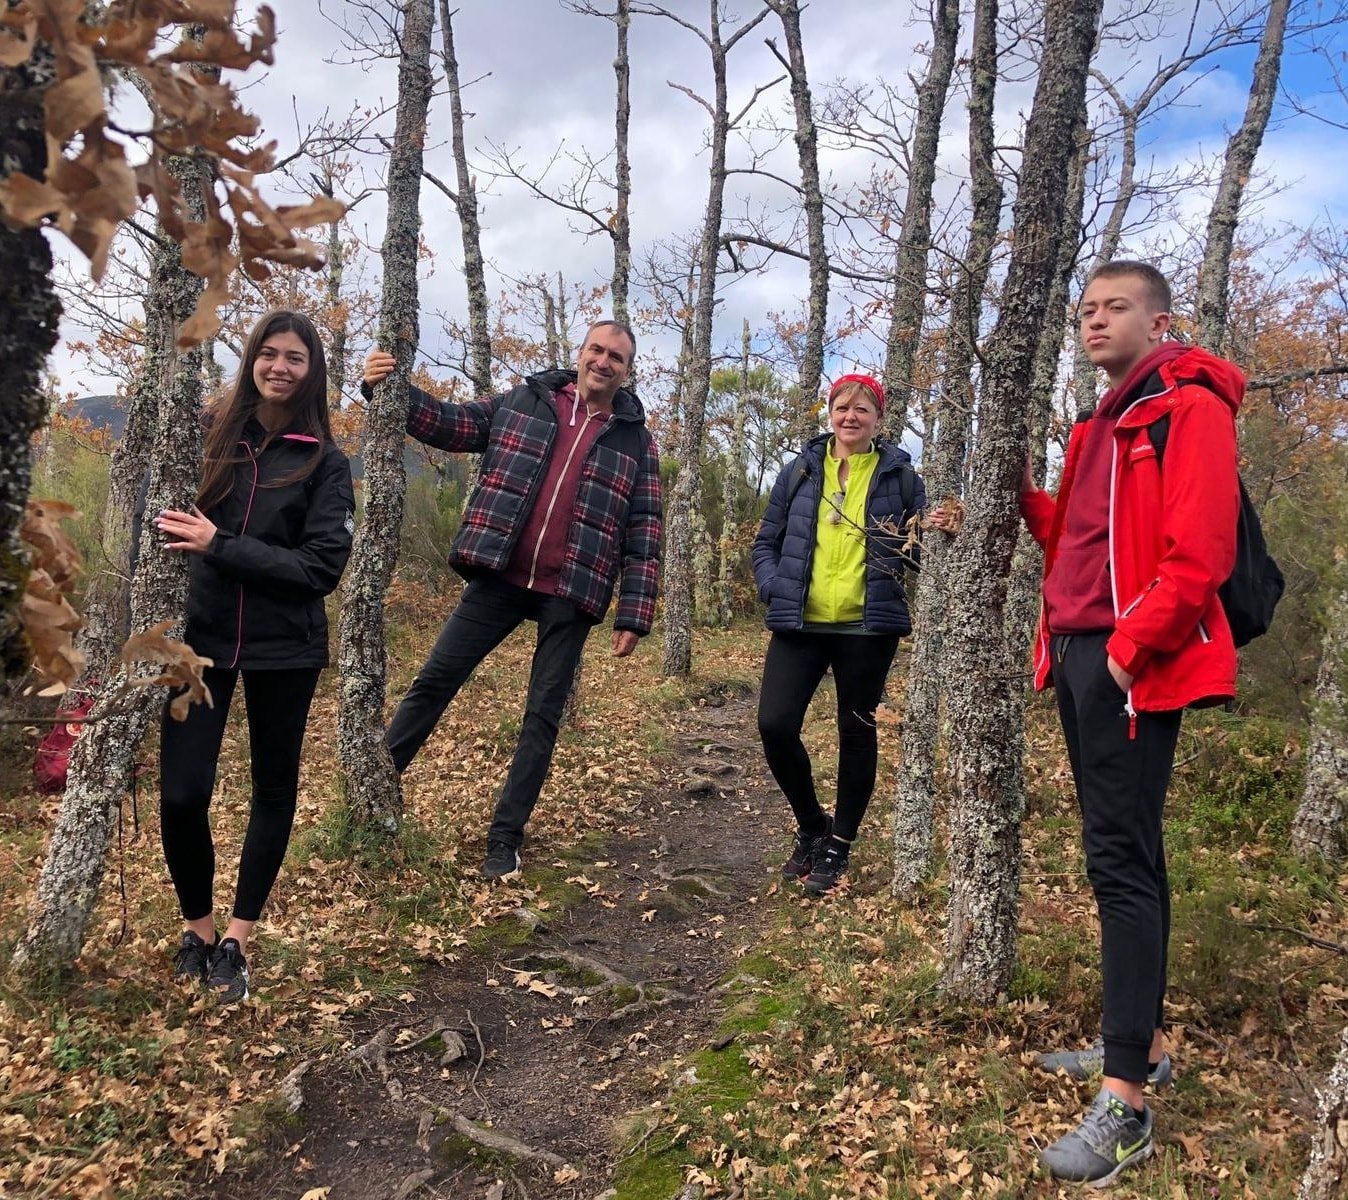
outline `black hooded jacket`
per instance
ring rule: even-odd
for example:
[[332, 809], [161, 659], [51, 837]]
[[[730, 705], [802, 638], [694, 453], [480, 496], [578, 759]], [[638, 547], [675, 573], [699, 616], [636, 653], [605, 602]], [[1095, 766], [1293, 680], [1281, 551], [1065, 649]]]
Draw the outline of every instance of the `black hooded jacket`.
[[329, 665], [328, 626], [323, 599], [337, 587], [351, 551], [354, 528], [354, 495], [349, 461], [336, 444], [327, 444], [313, 472], [306, 478], [278, 487], [266, 485], [293, 474], [313, 457], [316, 438], [300, 433], [279, 433], [262, 449], [267, 431], [253, 418], [244, 427], [240, 447], [247, 455], [237, 467], [230, 493], [205, 512], [218, 530], [204, 555], [191, 554], [185, 640], [199, 654], [212, 658], [217, 667], [249, 669], [313, 668]]

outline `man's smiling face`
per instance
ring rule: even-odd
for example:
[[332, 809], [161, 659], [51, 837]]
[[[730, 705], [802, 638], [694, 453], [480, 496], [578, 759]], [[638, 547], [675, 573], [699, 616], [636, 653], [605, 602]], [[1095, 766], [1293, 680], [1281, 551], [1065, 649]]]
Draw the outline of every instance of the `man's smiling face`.
[[613, 325], [600, 325], [590, 329], [577, 357], [577, 390], [581, 400], [604, 407], [611, 407], [613, 398], [629, 377], [633, 352], [632, 342], [622, 329]]

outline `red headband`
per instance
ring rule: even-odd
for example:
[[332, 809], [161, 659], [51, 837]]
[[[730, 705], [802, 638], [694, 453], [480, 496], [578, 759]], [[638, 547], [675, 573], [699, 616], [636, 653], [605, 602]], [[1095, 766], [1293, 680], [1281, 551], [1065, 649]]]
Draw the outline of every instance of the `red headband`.
[[842, 375], [831, 386], [828, 397], [829, 408], [836, 393], [843, 387], [850, 384], [860, 384], [870, 391], [877, 405], [878, 415], [883, 416], [885, 405], [885, 394], [884, 389], [880, 382], [870, 375], [856, 373]]

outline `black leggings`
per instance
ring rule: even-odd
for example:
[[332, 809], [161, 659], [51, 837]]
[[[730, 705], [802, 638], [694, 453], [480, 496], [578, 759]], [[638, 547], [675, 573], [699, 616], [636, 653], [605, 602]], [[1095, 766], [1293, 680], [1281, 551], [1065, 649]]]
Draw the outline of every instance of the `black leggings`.
[[837, 801], [833, 832], [849, 841], [855, 838], [874, 789], [877, 764], [877, 736], [874, 718], [898, 644], [898, 634], [861, 635], [806, 632], [774, 632], [766, 654], [758, 714], [760, 736], [769, 768], [793, 809], [799, 828], [807, 834], [823, 833], [827, 821], [816, 795], [811, 763], [800, 736], [808, 706], [826, 671], [832, 667], [837, 693], [839, 741]]
[[318, 668], [242, 671], [208, 667], [203, 673], [215, 707], [195, 704], [181, 723], [171, 718], [166, 704], [161, 720], [160, 769], [162, 842], [167, 863], [185, 920], [192, 921], [212, 915], [215, 856], [208, 815], [227, 715], [236, 682], [242, 672], [251, 751], [252, 791], [251, 811], [240, 859], [233, 917], [247, 921], [257, 921], [284, 859], [295, 813], [301, 751], [308, 713], [320, 672]]

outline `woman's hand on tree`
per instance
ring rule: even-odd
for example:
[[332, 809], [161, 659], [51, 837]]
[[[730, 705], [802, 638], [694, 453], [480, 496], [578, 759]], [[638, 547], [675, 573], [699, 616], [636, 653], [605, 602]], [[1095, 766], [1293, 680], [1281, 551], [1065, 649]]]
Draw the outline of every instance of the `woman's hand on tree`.
[[162, 510], [155, 520], [156, 527], [169, 539], [167, 549], [205, 554], [217, 532], [217, 526], [206, 517], [194, 504], [190, 513], [177, 510]]

